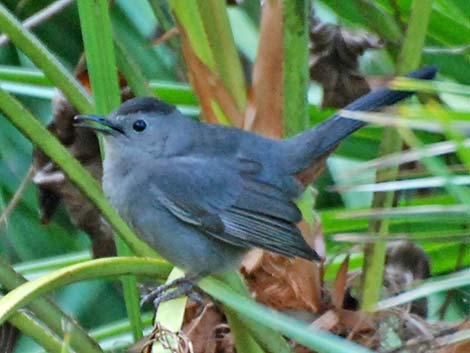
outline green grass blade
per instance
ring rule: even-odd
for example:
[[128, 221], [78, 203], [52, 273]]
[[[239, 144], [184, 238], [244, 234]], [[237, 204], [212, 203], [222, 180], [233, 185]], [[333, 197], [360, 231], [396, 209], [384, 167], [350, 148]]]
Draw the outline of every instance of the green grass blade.
[[22, 262], [14, 265], [14, 270], [19, 273], [26, 277], [31, 276], [37, 276], [36, 274], [43, 272], [49, 272], [53, 270], [81, 262], [89, 260], [92, 258], [90, 251], [80, 251], [82, 252], [69, 253], [62, 255], [45, 258], [37, 259], [32, 261]]
[[40, 71], [36, 69], [27, 68], [14, 66], [0, 65], [0, 78], [1, 80], [39, 85], [43, 85], [48, 86], [52, 85], [51, 81]]
[[[451, 195], [463, 205], [467, 205], [467, 212], [470, 211], [470, 192], [467, 187], [452, 183], [453, 174], [445, 164], [444, 162], [434, 157], [424, 157], [420, 160], [432, 174], [443, 178], [448, 181], [444, 187], [449, 193]], [[408, 145], [414, 148], [423, 148], [423, 144], [411, 130], [404, 128], [399, 128], [399, 132], [401, 136]]]
[[105, 115], [120, 104], [120, 95], [116, 63], [113, 45], [111, 24], [108, 11], [108, 2], [104, 0], [78, 0], [78, 6], [81, 28], [84, 44], [88, 70], [96, 106], [96, 114]]
[[[12, 325], [16, 327], [24, 334], [30, 337], [48, 352], [51, 353], [62, 353], [65, 342], [48, 332], [47, 328], [42, 325], [37, 321], [30, 316], [22, 312], [18, 312], [13, 314], [9, 320]], [[81, 352], [85, 353], [86, 351], [77, 350], [77, 353]]]
[[468, 85], [459, 84], [454, 82], [450, 82], [434, 81], [414, 79], [403, 77], [397, 77], [389, 84], [392, 89], [395, 89], [409, 91], [418, 91], [428, 93], [447, 93], [466, 96], [470, 96], [470, 86]]
[[[240, 112], [244, 111], [247, 99], [246, 94], [246, 87], [244, 75], [241, 63], [235, 43], [230, 25], [225, 1], [221, 0], [196, 0], [199, 11], [205, 31], [215, 64], [215, 69], [224, 84], [230, 91], [235, 101]], [[197, 44], [192, 41], [193, 46]]]
[[[232, 96], [240, 113], [244, 112], [247, 99], [244, 75], [228, 19], [227, 11], [225, 2], [221, 0], [170, 0], [169, 4], [178, 22], [184, 29], [188, 36], [191, 48], [201, 61], [214, 73], [219, 77]], [[214, 113], [221, 124], [230, 125], [235, 123], [241, 125], [241, 121], [237, 122], [230, 121], [217, 101], [213, 98], [212, 102]], [[197, 92], [195, 93], [201, 94], [204, 92]]]
[[0, 3], [0, 30], [7, 34], [17, 47], [23, 51], [45, 74], [67, 97], [74, 106], [82, 113], [92, 113], [94, 109], [92, 100], [86, 91], [68, 71], [31, 32], [25, 29], [21, 24], [8, 10], [4, 5]]
[[[86, 59], [93, 93], [95, 98], [96, 106], [96, 112], [100, 115], [106, 115], [119, 105], [121, 100], [116, 61], [115, 57], [111, 24], [108, 9], [108, 1], [104, 0], [92, 1], [94, 0], [78, 0], [78, 7], [82, 34], [84, 42]], [[136, 278], [131, 276], [126, 276], [121, 279], [123, 287], [125, 304], [132, 329], [133, 336], [136, 341], [143, 337], [143, 326], [140, 317], [139, 293]], [[132, 255], [132, 252], [127, 246], [121, 238], [116, 238], [116, 242], [117, 252], [119, 256], [127, 256]]]
[[124, 45], [120, 41], [119, 39], [115, 38], [114, 42], [115, 46], [116, 61], [120, 71], [126, 80], [133, 93], [137, 96], [152, 96], [153, 94], [146, 79], [144, 75], [136, 63], [132, 59]]
[[433, 294], [458, 288], [468, 286], [470, 282], [470, 270], [466, 269], [452, 274], [432, 279], [423, 283], [417, 287], [406, 291], [393, 297], [385, 299], [379, 302], [375, 308], [375, 310], [383, 310], [395, 307], [396, 306], [408, 303], [414, 300], [427, 297]]
[[[178, 82], [172, 82], [151, 80], [147, 85], [144, 75], [138, 67], [136, 63], [129, 59], [126, 48], [117, 39], [116, 44], [116, 58], [118, 66], [134, 93], [139, 96], [149, 96], [156, 95], [161, 99], [171, 104], [197, 106], [198, 102], [196, 97], [188, 85]], [[40, 71], [35, 69], [26, 69], [13, 66], [0, 65], [0, 80], [5, 81], [3, 84], [8, 83], [21, 83], [34, 85], [32, 89], [38, 85], [49, 87], [53, 85], [49, 79]]]
[[0, 301], [0, 321], [4, 322], [6, 318], [10, 317], [16, 310], [42, 295], [51, 291], [69, 284], [88, 279], [127, 275], [145, 275], [155, 277], [162, 277], [168, 274], [170, 265], [163, 260], [154, 258], [126, 257], [114, 257], [112, 258], [104, 258], [89, 261], [70, 266], [47, 274], [35, 280], [27, 282], [6, 294]]
[[432, 4], [433, 0], [414, 0], [411, 6], [411, 13], [409, 18], [407, 31], [402, 45], [401, 52], [398, 58], [397, 69], [398, 67], [398, 74], [405, 74], [415, 69], [420, 65], [421, 59], [421, 55], [425, 41], [432, 9]]

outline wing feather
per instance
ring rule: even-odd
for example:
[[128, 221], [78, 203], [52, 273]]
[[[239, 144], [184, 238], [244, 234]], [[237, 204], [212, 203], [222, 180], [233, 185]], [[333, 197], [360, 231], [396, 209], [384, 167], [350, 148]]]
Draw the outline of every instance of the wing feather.
[[[224, 160], [211, 161], [194, 158], [190, 160], [175, 158], [168, 172], [162, 171], [153, 177], [151, 181], [152, 187], [151, 192], [156, 195], [159, 202], [181, 221], [199, 229], [203, 233], [236, 246], [245, 247], [259, 247], [289, 257], [297, 256], [311, 260], [319, 260], [318, 255], [305, 241], [296, 225], [302, 217], [297, 207], [281, 190], [255, 179], [260, 166], [244, 159], [235, 163]], [[240, 163], [250, 163], [247, 165], [237, 165]]]

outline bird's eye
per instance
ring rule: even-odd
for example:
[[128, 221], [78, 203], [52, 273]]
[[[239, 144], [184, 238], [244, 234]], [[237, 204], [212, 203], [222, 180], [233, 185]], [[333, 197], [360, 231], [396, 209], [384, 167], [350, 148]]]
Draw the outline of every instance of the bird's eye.
[[144, 130], [147, 126], [146, 122], [143, 120], [136, 120], [133, 124], [133, 126], [132, 126], [135, 131], [140, 132]]

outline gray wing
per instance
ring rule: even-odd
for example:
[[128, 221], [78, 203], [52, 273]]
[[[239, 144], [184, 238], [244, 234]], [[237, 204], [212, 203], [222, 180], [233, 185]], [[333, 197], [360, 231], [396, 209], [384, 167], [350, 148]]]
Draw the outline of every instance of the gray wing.
[[306, 243], [296, 225], [302, 218], [297, 206], [279, 190], [256, 179], [262, 167], [256, 162], [240, 158], [236, 160], [228, 160], [220, 158], [174, 157], [158, 163], [149, 182], [152, 194], [156, 195], [159, 202], [180, 220], [197, 228], [206, 235], [215, 237], [220, 240], [241, 247], [259, 247], [289, 257], [297, 256], [311, 260], [318, 259], [318, 255]]

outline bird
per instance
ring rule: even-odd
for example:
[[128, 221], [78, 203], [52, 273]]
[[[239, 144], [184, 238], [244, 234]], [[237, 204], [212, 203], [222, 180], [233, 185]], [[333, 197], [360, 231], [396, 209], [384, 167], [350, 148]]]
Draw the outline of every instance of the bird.
[[[197, 292], [197, 281], [206, 276], [220, 273], [236, 268], [250, 249], [259, 248], [288, 257], [298, 257], [312, 261], [320, 261], [320, 256], [307, 244], [296, 225], [303, 218], [295, 202], [311, 181], [315, 164], [333, 150], [341, 141], [367, 123], [342, 117], [340, 112], [309, 130], [286, 139], [275, 140], [233, 127], [201, 122], [184, 116], [177, 108], [154, 97], [137, 97], [127, 101], [107, 116], [81, 115], [75, 117], [77, 126], [93, 129], [104, 136], [104, 151], [102, 186], [106, 197], [140, 238], [172, 264], [184, 270], [185, 276], [161, 287], [143, 297], [142, 302], [153, 300], [156, 309], [161, 302], [186, 294], [200, 304], [201, 300]], [[348, 104], [344, 109], [354, 111], [372, 111], [391, 105], [411, 96], [414, 92], [380, 88]], [[408, 74], [410, 78], [433, 79], [438, 69], [431, 67], [425, 67]]]

